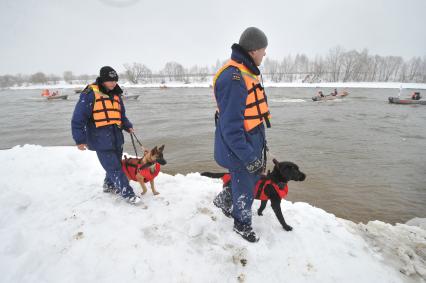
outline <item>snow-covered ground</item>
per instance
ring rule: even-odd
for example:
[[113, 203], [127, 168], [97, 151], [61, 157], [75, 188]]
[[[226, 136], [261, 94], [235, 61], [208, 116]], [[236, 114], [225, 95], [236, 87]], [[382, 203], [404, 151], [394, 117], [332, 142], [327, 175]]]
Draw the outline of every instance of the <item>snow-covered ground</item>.
[[[246, 242], [232, 231], [232, 220], [224, 216], [212, 203], [212, 199], [221, 188], [220, 181], [203, 177], [196, 173], [172, 176], [160, 173], [156, 181], [160, 196], [153, 196], [150, 192], [142, 198], [148, 209], [129, 205], [116, 196], [102, 193], [103, 172], [94, 152], [81, 152], [73, 147], [46, 147], [27, 145], [0, 151], [0, 282], [373, 282], [426, 282], [426, 232], [424, 219], [413, 219], [413, 227], [402, 223], [395, 226], [376, 221], [361, 225], [342, 219], [306, 203], [284, 201], [282, 205], [286, 219], [295, 230], [285, 233], [268, 206], [263, 217], [254, 216], [253, 225], [260, 237], [260, 242], [253, 244]], [[139, 192], [139, 185], [132, 183]]]
[[[333, 82], [313, 83], [291, 82], [274, 83], [274, 82], [265, 81], [265, 87], [281, 87], [292, 88], [290, 87], [301, 88], [305, 87], [308, 88], [381, 88], [398, 89], [401, 87], [404, 89], [426, 89], [426, 83], [410, 83], [388, 82]], [[212, 83], [210, 80], [206, 82], [197, 82], [186, 84], [182, 82], [168, 82], [164, 84], [158, 83], [134, 84], [126, 82], [120, 82], [120, 86], [127, 88], [159, 88], [165, 85], [170, 88], [206, 88], [211, 87]], [[83, 84], [69, 84], [63, 81], [53, 85], [32, 85], [16, 87], [11, 87], [10, 89], [20, 90], [39, 89], [80, 89], [86, 86]]]

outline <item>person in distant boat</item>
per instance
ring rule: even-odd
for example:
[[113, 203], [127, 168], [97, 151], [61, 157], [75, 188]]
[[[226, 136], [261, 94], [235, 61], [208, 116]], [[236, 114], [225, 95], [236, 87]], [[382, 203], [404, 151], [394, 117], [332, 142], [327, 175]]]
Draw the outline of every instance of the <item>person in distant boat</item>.
[[411, 98], [413, 99], [411, 100], [420, 100], [421, 98], [420, 93], [418, 92], [414, 92]]
[[41, 95], [44, 97], [49, 97], [50, 95], [50, 91], [47, 89], [45, 89], [43, 90]]
[[322, 91], [319, 91], [318, 93], [318, 97], [324, 97], [324, 95]]
[[335, 88], [333, 93], [332, 94], [331, 92], [332, 96], [336, 96], [338, 93], [336, 88]]
[[104, 182], [104, 192], [113, 192], [119, 194], [131, 204], [136, 204], [140, 202], [140, 197], [136, 195], [133, 189], [130, 185], [128, 179], [122, 170], [121, 164], [124, 140], [123, 130], [133, 134], [133, 126], [126, 116], [124, 104], [121, 96], [123, 92], [119, 85], [117, 84], [118, 76], [115, 70], [108, 66], [100, 68], [100, 75], [93, 84], [88, 85], [81, 94], [74, 111], [71, 123], [73, 138], [79, 150], [86, 150], [86, 148], [96, 151], [99, 161], [106, 172], [106, 176]]

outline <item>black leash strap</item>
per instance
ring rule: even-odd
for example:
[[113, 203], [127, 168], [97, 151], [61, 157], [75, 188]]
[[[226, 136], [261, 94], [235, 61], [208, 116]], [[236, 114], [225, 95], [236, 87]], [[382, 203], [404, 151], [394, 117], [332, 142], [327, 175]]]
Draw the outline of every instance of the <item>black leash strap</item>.
[[267, 164], [267, 153], [269, 150], [269, 149], [265, 143], [265, 145], [263, 151], [263, 163], [262, 168], [263, 166], [263, 172], [267, 171], [266, 170]]
[[135, 151], [136, 158], [138, 158], [138, 155], [134, 139], [133, 134], [134, 133], [130, 133], [132, 143], [134, 151]]
[[[130, 133], [132, 144], [137, 158], [138, 156], [136, 148], [135, 141], [136, 139], [136, 141], [144, 152], [145, 152], [145, 148], [144, 147], [138, 138], [133, 131], [132, 133]], [[144, 153], [143, 154], [144, 156]]]
[[134, 132], [130, 134], [133, 135], [136, 140], [141, 147], [143, 148], [143, 145], [142, 144], [137, 137]]

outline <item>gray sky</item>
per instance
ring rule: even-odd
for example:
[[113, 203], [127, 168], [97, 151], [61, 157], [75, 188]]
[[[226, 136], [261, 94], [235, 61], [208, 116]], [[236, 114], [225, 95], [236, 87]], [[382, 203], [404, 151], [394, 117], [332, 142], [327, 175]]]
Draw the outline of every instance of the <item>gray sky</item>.
[[346, 49], [369, 49], [370, 53], [384, 55], [398, 55], [407, 58], [426, 55], [426, 0], [284, 0], [246, 0], [242, 1], [222, 0], [183, 0], [179, 1], [143, 0], [0, 0], [0, 74], [33, 73], [37, 71], [60, 74], [65, 70], [70, 70], [77, 74], [87, 73], [96, 74], [101, 66], [110, 65], [122, 72], [124, 63], [142, 62], [155, 71], [161, 69], [167, 61], [176, 61], [187, 67], [194, 65], [212, 65], [219, 59], [228, 59], [232, 43], [237, 42], [242, 31], [249, 26], [257, 26], [267, 34], [269, 42], [266, 56], [278, 60], [289, 54], [304, 53], [309, 56], [326, 55], [329, 49], [339, 44]]

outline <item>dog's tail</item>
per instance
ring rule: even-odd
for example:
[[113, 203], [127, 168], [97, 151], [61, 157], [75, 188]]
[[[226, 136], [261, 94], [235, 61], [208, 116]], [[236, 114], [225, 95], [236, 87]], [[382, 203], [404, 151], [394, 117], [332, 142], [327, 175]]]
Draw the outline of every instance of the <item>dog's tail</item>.
[[228, 173], [219, 173], [207, 172], [203, 172], [202, 171], [201, 176], [205, 176], [206, 177], [218, 179], [223, 177], [223, 176]]

